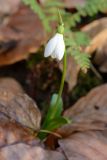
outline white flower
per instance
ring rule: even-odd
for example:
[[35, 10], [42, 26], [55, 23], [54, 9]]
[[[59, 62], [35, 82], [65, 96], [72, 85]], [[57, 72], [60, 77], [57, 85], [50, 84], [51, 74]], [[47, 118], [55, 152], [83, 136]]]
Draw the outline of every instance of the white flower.
[[61, 60], [63, 57], [65, 49], [65, 45], [63, 37], [63, 35], [59, 33], [56, 33], [54, 37], [49, 40], [45, 48], [44, 54], [44, 58], [45, 57], [51, 56], [53, 58], [57, 58], [55, 59]]

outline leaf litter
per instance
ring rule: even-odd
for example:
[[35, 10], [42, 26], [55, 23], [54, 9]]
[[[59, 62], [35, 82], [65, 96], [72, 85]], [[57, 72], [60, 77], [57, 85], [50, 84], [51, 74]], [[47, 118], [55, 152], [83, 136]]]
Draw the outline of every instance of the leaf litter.
[[[63, 115], [71, 120], [71, 124], [66, 125], [55, 131], [62, 136], [62, 139], [59, 139], [57, 145], [59, 144], [54, 151], [50, 150], [50, 146], [46, 147], [44, 143], [39, 140], [38, 138], [31, 134], [31, 130], [38, 132], [40, 128], [41, 119], [41, 115], [37, 105], [33, 99], [27, 95], [18, 82], [10, 78], [7, 79], [3, 78], [0, 81], [0, 144], [0, 158], [3, 160], [35, 160], [35, 156], [37, 160], [47, 160], [51, 158], [53, 160], [57, 159], [58, 160], [106, 160], [107, 158], [107, 95], [107, 84], [102, 85], [93, 89], [85, 96], [81, 98], [70, 108], [65, 111]], [[6, 21], [4, 21], [0, 27], [0, 66], [8, 65], [24, 59], [28, 58], [30, 54], [36, 52], [40, 47], [46, 40], [46, 36], [42, 24], [37, 16], [27, 7], [21, 5], [20, 7], [15, 6], [13, 11]], [[102, 51], [101, 47], [106, 45], [106, 23], [105, 25], [106, 17], [102, 23], [103, 20], [99, 20], [94, 23], [99, 24], [101, 28], [104, 24], [104, 28], [100, 30], [100, 34], [97, 24], [98, 34], [96, 28], [87, 31], [87, 29], [82, 29], [90, 34], [91, 33], [93, 34], [92, 37], [91, 45], [86, 48], [87, 53], [92, 53], [96, 50], [100, 51], [102, 58]], [[76, 76], [75, 73], [73, 79], [70, 75], [70, 68], [74, 69], [75, 63], [74, 65], [70, 63], [73, 60], [69, 60], [69, 66], [67, 72], [67, 81], [69, 85], [70, 91], [75, 86], [77, 82], [77, 78], [79, 70], [78, 66], [76, 66]], [[81, 4], [85, 2], [86, 1], [80, 1]], [[12, 6], [5, 11], [9, 11]], [[27, 26], [28, 22], [29, 22], [29, 29]], [[96, 26], [93, 23], [92, 28]], [[67, 3], [71, 3], [70, 1], [66, 1]], [[93, 33], [92, 30], [93, 30], [97, 33]], [[33, 32], [29, 32], [30, 29]], [[73, 81], [73, 84], [69, 83]], [[20, 2], [17, 0], [16, 3]], [[29, 16], [24, 16], [27, 14]], [[104, 61], [101, 63], [104, 64]]]

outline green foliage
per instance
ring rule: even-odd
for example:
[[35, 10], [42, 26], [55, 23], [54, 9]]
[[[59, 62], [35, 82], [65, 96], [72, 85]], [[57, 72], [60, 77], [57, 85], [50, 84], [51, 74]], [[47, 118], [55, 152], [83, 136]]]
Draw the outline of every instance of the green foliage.
[[[51, 0], [47, 1], [43, 8], [34, 0], [22, 0], [25, 4], [30, 6], [33, 11], [36, 12], [42, 21], [46, 30], [49, 31], [51, 30], [50, 25], [49, 25], [51, 21], [58, 21], [58, 14], [57, 9], [60, 8], [61, 15], [65, 24], [65, 38], [67, 49], [67, 53], [70, 51], [70, 55], [72, 55], [76, 61], [80, 66], [83, 70], [87, 70], [89, 68], [90, 64], [89, 55], [85, 54], [87, 53], [82, 53], [81, 48], [89, 44], [89, 39], [87, 35], [79, 31], [72, 32], [71, 29], [72, 27], [76, 26], [77, 23], [81, 22], [82, 17], [90, 16], [94, 16], [95, 15], [100, 11], [102, 11], [106, 9], [107, 7], [107, 0], [87, 0], [84, 6], [77, 6], [77, 12], [73, 14], [69, 13], [71, 12], [66, 12], [64, 8], [64, 4], [61, 2], [56, 1], [58, 0]], [[51, 16], [47, 16], [47, 14], [49, 15]], [[69, 50], [71, 49], [71, 51]]]
[[79, 31], [76, 31], [72, 33], [71, 28], [75, 26], [76, 26], [76, 24], [81, 22], [82, 17], [91, 16], [91, 17], [95, 15], [100, 11], [107, 9], [107, 0], [87, 0], [83, 7], [77, 5], [77, 12], [73, 14], [72, 14], [69, 12], [65, 11], [63, 3], [56, 0], [48, 0], [44, 6], [45, 7], [41, 7], [35, 0], [22, 0], [25, 4], [30, 6], [33, 11], [37, 13], [41, 20], [46, 30], [49, 31], [51, 30], [50, 23], [50, 22], [54, 21], [58, 21], [58, 14], [57, 9], [60, 8], [61, 15], [65, 24], [65, 38], [67, 49], [67, 54], [70, 50], [70, 53], [83, 70], [85, 70], [89, 68], [90, 64], [89, 56], [85, 53], [82, 53], [80, 45], [81, 46], [85, 46], [89, 43], [89, 39], [86, 35]]
[[[67, 48], [67, 53], [69, 52], [80, 66], [83, 70], [89, 68], [90, 64], [89, 55], [85, 54], [87, 53], [82, 53], [81, 47], [82, 48], [87, 45], [88, 45], [89, 41], [89, 38], [84, 33], [76, 31], [72, 32], [71, 29], [71, 28], [76, 26], [77, 23], [81, 22], [82, 17], [91, 16], [91, 17], [95, 15], [99, 12], [103, 11], [107, 9], [107, 0], [87, 0], [84, 6], [78, 6], [78, 3], [77, 6], [77, 12], [73, 14], [72, 14], [69, 12], [65, 11], [63, 3], [56, 0], [48, 0], [44, 6], [45, 7], [42, 7], [38, 4], [36, 0], [22, 0], [25, 4], [30, 6], [33, 11], [36, 12], [42, 21], [47, 31], [51, 30], [50, 25], [49, 25], [51, 21], [58, 21], [57, 9], [60, 8], [61, 15], [63, 19], [65, 26], [65, 40]], [[48, 14], [49, 16], [46, 15]]]
[[89, 61], [90, 56], [87, 54], [82, 52], [75, 48], [73, 49], [72, 47], [73, 51], [71, 51], [71, 55], [73, 56], [76, 61], [80, 66], [83, 71], [86, 72], [87, 70], [90, 66], [90, 59]]
[[73, 14], [70, 13], [65, 11], [63, 6], [64, 6], [61, 2], [57, 2], [56, 0], [54, 2], [51, 0], [49, 0], [47, 4], [46, 5], [46, 9], [48, 6], [48, 13], [53, 14], [50, 17], [51, 20], [57, 20], [57, 14], [56, 16], [57, 10], [57, 8], [60, 8], [60, 11], [63, 18], [63, 20], [65, 24], [65, 38], [67, 49], [67, 54], [69, 50], [70, 52], [70, 53], [74, 58], [76, 61], [80, 66], [82, 70], [87, 70], [90, 66], [90, 62], [89, 58], [90, 56], [85, 53], [82, 53], [81, 48], [89, 44], [89, 37], [84, 34], [84, 36], [82, 32], [80, 32], [76, 31], [72, 33], [71, 28], [75, 27], [77, 23], [80, 23], [82, 19], [82, 17], [91, 16], [91, 17], [95, 15], [99, 12], [103, 11], [107, 9], [107, 0], [87, 0], [83, 7], [77, 5], [77, 12]]
[[[44, 122], [42, 126], [42, 129], [45, 130], [51, 131], [58, 128], [67, 123], [69, 123], [69, 120], [61, 116], [61, 115], [63, 108], [63, 102], [61, 97], [59, 100], [59, 102], [57, 106], [56, 115], [55, 113], [53, 117], [53, 115], [54, 109], [58, 95], [57, 94], [53, 94], [50, 104], [50, 106], [47, 114], [45, 118]], [[46, 137], [47, 133], [39, 133], [39, 135], [38, 135], [40, 139], [44, 139]]]
[[107, 9], [107, 0], [87, 0], [84, 6], [82, 7], [77, 5], [76, 8], [77, 10], [78, 11], [70, 16], [70, 21], [67, 21], [68, 25], [72, 26], [70, 27], [75, 27], [77, 23], [81, 22], [82, 17], [91, 16], [91, 17], [95, 15], [99, 12], [101, 12]]
[[81, 32], [74, 32], [76, 33], [70, 32], [67, 37], [65, 42], [68, 49], [67, 50], [70, 55], [73, 56], [77, 63], [78, 65], [79, 63], [79, 65], [83, 71], [87, 71], [87, 70], [90, 66], [90, 55], [86, 53], [85, 54], [82, 50], [83, 47], [88, 45], [90, 40], [89, 41], [89, 37], [87, 37], [85, 33]]

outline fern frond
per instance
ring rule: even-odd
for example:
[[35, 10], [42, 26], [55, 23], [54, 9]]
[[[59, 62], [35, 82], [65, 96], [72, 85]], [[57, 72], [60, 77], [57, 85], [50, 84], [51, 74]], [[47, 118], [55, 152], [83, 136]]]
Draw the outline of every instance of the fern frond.
[[88, 70], [86, 69], [90, 68], [90, 58], [89, 60], [90, 56], [91, 55], [81, 52], [79, 51], [81, 50], [74, 48], [76, 49], [71, 48], [71, 54], [74, 58], [75, 60], [82, 70]]
[[[74, 27], [78, 21], [79, 22], [80, 22], [82, 17], [90, 16], [94, 16], [96, 14], [101, 11], [103, 11], [107, 9], [107, 0], [87, 0], [85, 5], [83, 7], [79, 6], [75, 7], [77, 8], [77, 13], [73, 14], [73, 16], [71, 16], [71, 26]], [[74, 22], [76, 23], [73, 23]]]
[[[81, 49], [81, 47], [86, 45], [89, 44], [89, 39], [87, 39], [87, 37], [84, 33], [80, 32], [74, 33], [70, 32], [68, 35], [68, 37], [65, 37], [65, 42], [68, 49], [69, 54], [73, 57], [74, 57], [75, 60], [82, 70], [85, 71], [89, 68], [90, 68], [90, 55], [86, 53], [84, 53]], [[79, 39], [80, 40], [77, 40], [77, 36]]]

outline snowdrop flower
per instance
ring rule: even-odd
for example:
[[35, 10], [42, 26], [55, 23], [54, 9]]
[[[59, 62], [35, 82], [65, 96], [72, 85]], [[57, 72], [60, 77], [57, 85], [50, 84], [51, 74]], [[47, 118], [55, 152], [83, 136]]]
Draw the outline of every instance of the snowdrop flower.
[[44, 57], [52, 56], [50, 57], [55, 58], [57, 59], [60, 60], [63, 58], [65, 50], [65, 45], [63, 37], [63, 34], [59, 33], [56, 33], [54, 37], [49, 40], [45, 48], [44, 55]]

